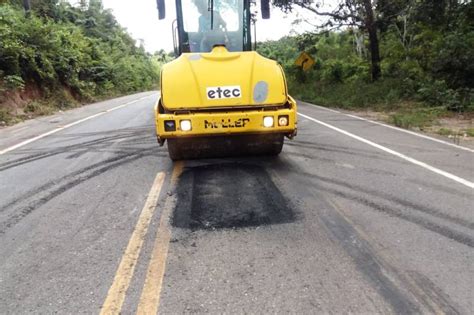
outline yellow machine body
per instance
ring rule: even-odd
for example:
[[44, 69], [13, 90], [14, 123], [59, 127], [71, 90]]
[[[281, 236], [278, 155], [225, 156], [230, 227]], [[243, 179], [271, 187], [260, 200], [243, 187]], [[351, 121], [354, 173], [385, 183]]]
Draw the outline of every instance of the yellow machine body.
[[[184, 53], [178, 58], [163, 66], [161, 77], [161, 97], [155, 106], [156, 120], [156, 129], [158, 140], [161, 144], [167, 139], [190, 137], [247, 134], [277, 133], [292, 138], [296, 133], [297, 121], [296, 108], [296, 102], [288, 95], [286, 81], [282, 68], [274, 61], [263, 57], [254, 51], [242, 52], [228, 52], [225, 47], [218, 46], [208, 53]], [[273, 117], [273, 125], [264, 124], [265, 117]], [[181, 121], [187, 121], [187, 129], [183, 130]]]
[[[222, 107], [247, 106], [266, 104], [284, 104], [287, 100], [287, 89], [282, 69], [275, 61], [265, 58], [254, 52], [229, 52], [223, 47], [215, 47], [211, 53], [184, 53], [180, 57], [164, 66], [162, 74], [162, 104], [169, 110], [184, 109], [196, 109]], [[241, 86], [241, 97], [218, 98], [210, 99], [207, 94], [208, 87]], [[253, 91], [256, 84], [261, 81], [267, 82], [269, 89], [267, 99], [254, 99]]]

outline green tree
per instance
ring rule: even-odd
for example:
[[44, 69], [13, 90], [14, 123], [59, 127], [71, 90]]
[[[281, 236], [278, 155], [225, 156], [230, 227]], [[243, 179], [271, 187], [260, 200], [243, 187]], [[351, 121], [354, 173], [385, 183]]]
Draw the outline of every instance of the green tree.
[[273, 0], [274, 5], [281, 8], [286, 11], [291, 11], [294, 6], [302, 8], [319, 16], [328, 18], [325, 22], [318, 26], [322, 28], [335, 28], [348, 27], [359, 28], [368, 34], [371, 60], [371, 70], [372, 80], [377, 81], [380, 77], [381, 73], [380, 62], [380, 56], [378, 32], [377, 25], [375, 7], [371, 0], [339, 0], [332, 10], [324, 11], [320, 8], [323, 6], [323, 1], [315, 0], [302, 1], [296, 0]]
[[135, 41], [117, 22], [110, 10], [104, 10], [100, 0], [83, 1], [76, 8], [66, 1], [52, 0], [31, 0], [31, 11], [27, 17], [24, 13], [24, 0], [12, 0], [0, 2], [0, 92], [14, 88], [29, 86], [37, 86], [46, 96], [65, 89], [79, 99], [90, 99], [96, 96], [124, 93], [152, 88], [158, 81], [159, 71], [152, 55], [146, 53], [143, 47], [138, 47]]

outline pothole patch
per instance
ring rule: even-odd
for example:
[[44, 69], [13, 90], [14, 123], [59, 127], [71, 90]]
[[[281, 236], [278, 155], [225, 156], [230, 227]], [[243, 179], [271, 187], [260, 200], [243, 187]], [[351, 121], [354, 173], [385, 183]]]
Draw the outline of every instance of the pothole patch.
[[267, 225], [289, 223], [295, 221], [295, 214], [284, 197], [267, 172], [261, 166], [235, 163], [206, 165], [187, 168], [180, 177], [178, 188], [178, 198], [172, 221], [173, 226], [181, 228], [196, 229], [211, 229], [257, 227]]

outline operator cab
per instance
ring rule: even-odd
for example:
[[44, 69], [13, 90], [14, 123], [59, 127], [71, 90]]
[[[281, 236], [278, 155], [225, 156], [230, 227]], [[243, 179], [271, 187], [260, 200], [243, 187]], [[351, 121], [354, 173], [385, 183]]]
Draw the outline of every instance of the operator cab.
[[[210, 52], [214, 46], [225, 46], [228, 51], [248, 51], [252, 50], [251, 29], [251, 11], [250, 13], [251, 0], [176, 0], [176, 19], [173, 23], [173, 37], [175, 54], [178, 56], [183, 53], [192, 52]], [[264, 19], [269, 18], [269, 0], [261, 0], [261, 6], [262, 16]], [[165, 18], [165, 7], [164, 0], [157, 0], [158, 11], [160, 20]]]

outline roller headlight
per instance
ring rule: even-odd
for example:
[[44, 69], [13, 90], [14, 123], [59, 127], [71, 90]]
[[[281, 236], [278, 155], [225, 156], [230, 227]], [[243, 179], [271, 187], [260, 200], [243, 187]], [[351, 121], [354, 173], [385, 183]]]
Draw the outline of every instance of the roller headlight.
[[284, 116], [279, 116], [278, 121], [278, 125], [281, 126], [288, 126], [289, 122], [288, 116], [286, 115], [282, 115]]
[[273, 127], [274, 123], [274, 120], [272, 116], [267, 116], [263, 118], [263, 126], [267, 128], [272, 127]]
[[191, 121], [189, 120], [181, 120], [180, 123], [180, 129], [183, 131], [190, 131], [192, 127], [191, 125]]

